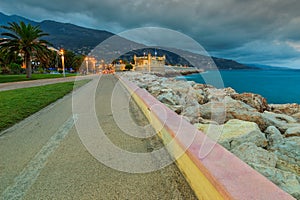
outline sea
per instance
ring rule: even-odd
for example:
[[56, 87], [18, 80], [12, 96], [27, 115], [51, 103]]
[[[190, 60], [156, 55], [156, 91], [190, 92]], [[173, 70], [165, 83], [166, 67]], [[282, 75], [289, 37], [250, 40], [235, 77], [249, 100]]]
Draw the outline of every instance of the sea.
[[280, 104], [291, 103], [296, 103], [300, 104], [300, 70], [278, 69], [264, 69], [258, 70], [229, 70], [211, 71], [207, 71], [203, 73], [198, 73], [182, 76], [177, 77], [177, 79], [184, 79], [188, 81], [194, 81], [198, 83], [209, 84], [219, 88], [229, 87], [234, 88], [236, 92], [241, 93], [247, 92], [259, 94], [266, 98], [268, 103]]

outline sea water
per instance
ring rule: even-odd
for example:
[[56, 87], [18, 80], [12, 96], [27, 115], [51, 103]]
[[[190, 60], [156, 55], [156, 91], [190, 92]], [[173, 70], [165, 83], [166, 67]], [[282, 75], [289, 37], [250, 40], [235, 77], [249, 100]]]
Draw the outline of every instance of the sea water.
[[200, 74], [193, 74], [185, 76], [178, 77], [178, 79], [185, 79], [189, 81], [194, 81], [198, 83], [210, 84], [218, 88], [231, 87], [239, 93], [248, 92], [259, 94], [266, 98], [268, 103], [277, 103], [281, 104], [286, 103], [296, 103], [300, 104], [300, 70], [281, 70], [232, 70], [212, 71], [208, 71]]

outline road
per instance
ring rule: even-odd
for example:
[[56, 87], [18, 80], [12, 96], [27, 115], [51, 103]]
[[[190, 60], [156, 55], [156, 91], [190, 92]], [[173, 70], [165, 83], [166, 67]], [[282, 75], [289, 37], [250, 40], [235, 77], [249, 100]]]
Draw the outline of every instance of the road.
[[[114, 169], [105, 165], [89, 153], [82, 141], [74, 124], [81, 116], [76, 114], [72, 108], [72, 95], [67, 95], [62, 99], [21, 122], [8, 130], [0, 138], [0, 199], [196, 199], [193, 192], [174, 163], [161, 169], [146, 173], [130, 173]], [[111, 102], [113, 91], [118, 91], [113, 95], [120, 100], [128, 98], [126, 91], [117, 84], [117, 79], [111, 75], [103, 75], [97, 85], [95, 96], [95, 103], [96, 115], [100, 125], [107, 136], [114, 144], [127, 151], [146, 153], [162, 147], [157, 135], [149, 138], [138, 138], [127, 135], [121, 130], [113, 117], [113, 111], [111, 107]], [[134, 103], [130, 100], [129, 109], [131, 118], [136, 123], [142, 126], [147, 125], [147, 120]], [[86, 91], [98, 81], [95, 79], [72, 94], [84, 97]], [[138, 164], [151, 165], [157, 158], [153, 157], [144, 163], [132, 163], [132, 165]], [[127, 123], [126, 118], [123, 123]]]

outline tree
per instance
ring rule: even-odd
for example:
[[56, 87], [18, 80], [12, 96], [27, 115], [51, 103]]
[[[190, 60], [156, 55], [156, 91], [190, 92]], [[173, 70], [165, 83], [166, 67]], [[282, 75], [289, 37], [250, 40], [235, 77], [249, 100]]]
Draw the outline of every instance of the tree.
[[21, 72], [23, 70], [15, 70], [17, 65], [18, 65], [18, 68], [21, 68], [22, 62], [22, 58], [16, 53], [10, 53], [6, 52], [1, 49], [0, 50], [0, 73], [6, 74], [9, 73], [16, 73], [17, 71]]
[[133, 67], [131, 64], [126, 64], [125, 68], [128, 72], [129, 71], [134, 68]]
[[46, 55], [51, 52], [46, 46], [51, 44], [47, 41], [39, 38], [44, 36], [49, 35], [41, 30], [39, 26], [33, 26], [30, 24], [26, 25], [23, 21], [19, 23], [13, 22], [8, 24], [10, 26], [2, 26], [0, 27], [10, 32], [1, 33], [1, 35], [9, 38], [0, 39], [0, 48], [10, 53], [20, 53], [24, 56], [24, 60], [26, 68], [26, 77], [31, 78], [32, 71], [31, 64], [31, 60], [32, 56], [37, 55], [42, 56]]
[[[75, 71], [78, 71], [81, 66], [83, 61], [84, 61], [85, 56], [81, 55], [78, 55], [76, 54], [72, 51], [68, 50], [64, 50], [65, 54], [64, 52], [65, 64], [65, 68], [70, 70], [71, 68]], [[61, 68], [61, 61], [60, 59], [59, 65]]]

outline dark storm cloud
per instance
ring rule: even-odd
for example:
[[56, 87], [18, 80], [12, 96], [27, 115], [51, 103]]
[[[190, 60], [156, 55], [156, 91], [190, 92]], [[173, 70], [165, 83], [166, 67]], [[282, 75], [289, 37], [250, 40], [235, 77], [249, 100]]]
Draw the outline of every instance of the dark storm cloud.
[[[49, 1], [33, 0], [1, 0], [0, 5], [0, 10], [9, 14], [18, 14], [38, 20], [47, 19], [52, 19], [69, 22], [84, 26], [92, 27], [100, 29], [107, 29], [116, 32], [132, 28], [136, 28], [146, 26], [157, 26], [177, 30], [192, 37], [205, 47], [209, 51], [221, 56], [248, 61], [243, 54], [252, 54], [247, 58], [252, 60], [256, 53], [261, 61], [271, 60], [278, 57], [278, 52], [281, 52], [280, 58], [290, 59], [291, 56], [295, 60], [299, 59], [299, 50], [292, 44], [300, 42], [300, 0], [287, 0], [283, 1], [277, 0], [188, 0], [184, 1], [174, 0], [88, 0], [81, 1], [67, 0], [53, 0]], [[280, 51], [280, 48], [284, 50], [289, 49], [288, 51]]]

